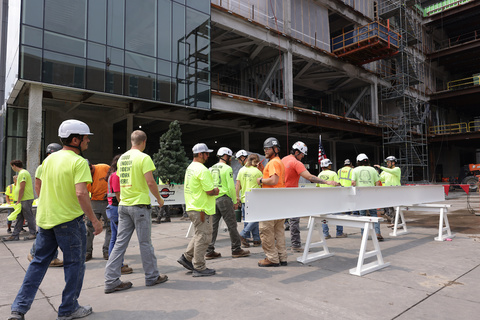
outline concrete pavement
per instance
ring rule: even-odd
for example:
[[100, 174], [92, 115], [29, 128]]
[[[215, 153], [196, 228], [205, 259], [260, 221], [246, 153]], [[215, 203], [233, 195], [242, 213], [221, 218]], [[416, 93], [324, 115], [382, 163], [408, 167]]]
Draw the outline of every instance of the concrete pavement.
[[[390, 237], [386, 222], [381, 227], [385, 241], [380, 243], [384, 260], [392, 264], [388, 267], [361, 277], [350, 275], [348, 270], [356, 265], [361, 236], [358, 229], [345, 228], [348, 238], [327, 240], [334, 256], [305, 265], [295, 262], [300, 253], [289, 253], [288, 267], [258, 268], [257, 261], [265, 257], [261, 248], [250, 248], [251, 257], [232, 259], [228, 234], [220, 231], [216, 251], [223, 253], [221, 259], [207, 261], [207, 266], [218, 271], [213, 277], [194, 278], [176, 261], [183, 252], [189, 240], [185, 238], [189, 223], [176, 217], [171, 222], [152, 226], [152, 239], [161, 273], [169, 274], [169, 282], [152, 287], [145, 286], [137, 239], [133, 237], [124, 260], [135, 272], [121, 277], [134, 283], [132, 289], [107, 295], [103, 293], [105, 259], [103, 261], [101, 250], [104, 235], [96, 236], [94, 244], [94, 259], [86, 263], [87, 268], [82, 293], [79, 300], [82, 305], [90, 304], [95, 312], [88, 319], [259, 319], [477, 319], [480, 311], [480, 217], [467, 212], [466, 195], [461, 191], [452, 193], [445, 202], [453, 205], [448, 216], [456, 237], [452, 241], [438, 242], [433, 240], [438, 231], [438, 215], [407, 213], [406, 217], [410, 233], [396, 238]], [[0, 319], [6, 319], [10, 313], [10, 306], [19, 288], [28, 265], [27, 254], [31, 246], [31, 241], [0, 243], [0, 265], [3, 285], [0, 291]], [[25, 319], [55, 319], [64, 284], [62, 268], [49, 268], [33, 305]], [[480, 199], [477, 193], [469, 198], [478, 213]], [[307, 219], [302, 219], [302, 240], [305, 241]], [[7, 235], [2, 224], [0, 234]], [[290, 234], [286, 232], [287, 248]]]

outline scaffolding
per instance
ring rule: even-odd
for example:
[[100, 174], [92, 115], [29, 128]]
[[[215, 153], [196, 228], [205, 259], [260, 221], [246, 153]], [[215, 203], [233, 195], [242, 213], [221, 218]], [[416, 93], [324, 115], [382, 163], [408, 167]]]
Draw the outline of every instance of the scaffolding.
[[384, 0], [379, 2], [379, 18], [384, 19], [390, 19], [391, 23], [395, 24], [395, 30], [400, 34], [399, 53], [394, 57], [388, 60], [384, 60], [380, 66], [380, 71], [385, 80], [391, 83], [391, 88], [382, 87], [381, 92], [381, 101], [383, 106], [396, 111], [386, 113], [381, 119], [383, 126], [383, 154], [394, 152], [398, 153], [398, 164], [402, 169], [402, 183], [429, 181], [428, 163], [427, 132], [426, 120], [429, 107], [425, 100], [424, 69], [424, 63], [421, 58], [418, 48], [421, 48], [422, 38], [421, 20], [423, 13], [420, 9], [419, 0]]

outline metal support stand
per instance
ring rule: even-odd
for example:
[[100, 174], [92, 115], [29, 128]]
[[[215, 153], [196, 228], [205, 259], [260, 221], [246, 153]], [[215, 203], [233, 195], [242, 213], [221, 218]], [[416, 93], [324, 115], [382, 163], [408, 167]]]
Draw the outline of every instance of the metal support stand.
[[[438, 236], [433, 239], [436, 241], [443, 241], [447, 238], [451, 238], [455, 237], [455, 234], [452, 234], [451, 231], [447, 215], [448, 209], [452, 205], [442, 204], [418, 204], [416, 205], [406, 206], [402, 206], [396, 207], [396, 211], [394, 228], [392, 233], [390, 233], [390, 236], [395, 236], [402, 235], [408, 233], [403, 211], [415, 210], [419, 211], [434, 212], [439, 212], [439, 217]], [[403, 231], [398, 231], [398, 227], [403, 227]], [[399, 220], [402, 222], [399, 225]]]
[[[321, 224], [318, 222], [319, 218], [323, 224], [340, 225], [360, 228], [364, 229], [359, 255], [356, 267], [349, 270], [352, 275], [362, 276], [371, 272], [387, 267], [391, 263], [385, 263], [382, 256], [380, 247], [374, 229], [374, 223], [384, 220], [382, 218], [346, 215], [324, 215], [320, 216], [310, 216], [308, 233], [304, 251], [301, 257], [296, 260], [304, 264], [317, 260], [329, 257], [333, 255], [329, 250], [322, 231]], [[311, 239], [314, 229], [318, 229], [321, 239], [319, 242], [312, 243]], [[370, 235], [374, 246], [373, 251], [367, 251], [367, 242]], [[310, 248], [320, 247], [324, 250], [309, 254]], [[375, 261], [365, 264], [365, 260], [372, 257], [376, 257]]]

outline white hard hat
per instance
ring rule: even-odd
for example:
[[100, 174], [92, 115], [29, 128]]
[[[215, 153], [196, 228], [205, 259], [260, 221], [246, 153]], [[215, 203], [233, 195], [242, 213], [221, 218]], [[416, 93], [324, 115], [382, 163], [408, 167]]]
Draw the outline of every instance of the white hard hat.
[[368, 160], [368, 158], [366, 154], [362, 153], [358, 155], [356, 159], [357, 162], [362, 162], [360, 161]]
[[292, 147], [293, 150], [297, 150], [304, 154], [305, 155], [307, 155], [308, 148], [307, 147], [302, 141], [298, 141], [294, 143]]
[[233, 156], [233, 154], [232, 150], [226, 147], [221, 147], [217, 152], [217, 156], [221, 157], [221, 156], [225, 155], [225, 154], [229, 156]]
[[324, 168], [322, 167], [327, 167], [332, 164], [331, 160], [327, 158], [328, 159], [325, 159], [321, 160], [321, 167]]
[[344, 165], [350, 165], [351, 163], [350, 159], [347, 159], [344, 161]]
[[63, 121], [58, 130], [58, 136], [61, 138], [67, 138], [72, 134], [77, 134], [82, 136], [87, 135], [92, 135], [94, 134], [90, 132], [88, 125], [81, 121], [80, 121], [72, 119], [71, 120], [67, 120]]
[[246, 151], [242, 149], [243, 150], [240, 150], [236, 153], [235, 157], [237, 158], [241, 158], [239, 157], [243, 156], [247, 157], [248, 155], [247, 151]]
[[393, 156], [389, 156], [384, 160], [387, 161], [391, 161], [395, 162], [398, 160]]
[[210, 149], [209, 150], [205, 143], [198, 143], [192, 148], [193, 154], [196, 154], [205, 152], [210, 153], [214, 151]]

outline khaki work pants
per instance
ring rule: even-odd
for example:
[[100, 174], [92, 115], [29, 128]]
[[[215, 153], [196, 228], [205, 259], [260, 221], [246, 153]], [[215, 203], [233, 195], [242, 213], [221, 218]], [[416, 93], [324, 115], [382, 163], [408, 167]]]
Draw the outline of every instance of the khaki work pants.
[[196, 211], [187, 211], [187, 213], [194, 226], [194, 235], [188, 245], [186, 251], [184, 255], [187, 260], [192, 261], [193, 265], [196, 270], [203, 270], [206, 268], [205, 261], [205, 256], [208, 246], [212, 239], [212, 234], [213, 230], [212, 225], [212, 216], [206, 215], [205, 213], [205, 220], [206, 221], [202, 222], [200, 216], [200, 212]]
[[286, 243], [284, 225], [285, 219], [278, 220], [266, 221], [261, 221], [259, 224], [260, 237], [262, 242], [262, 247], [265, 253], [268, 260], [273, 263], [278, 263], [281, 261], [287, 261]]

